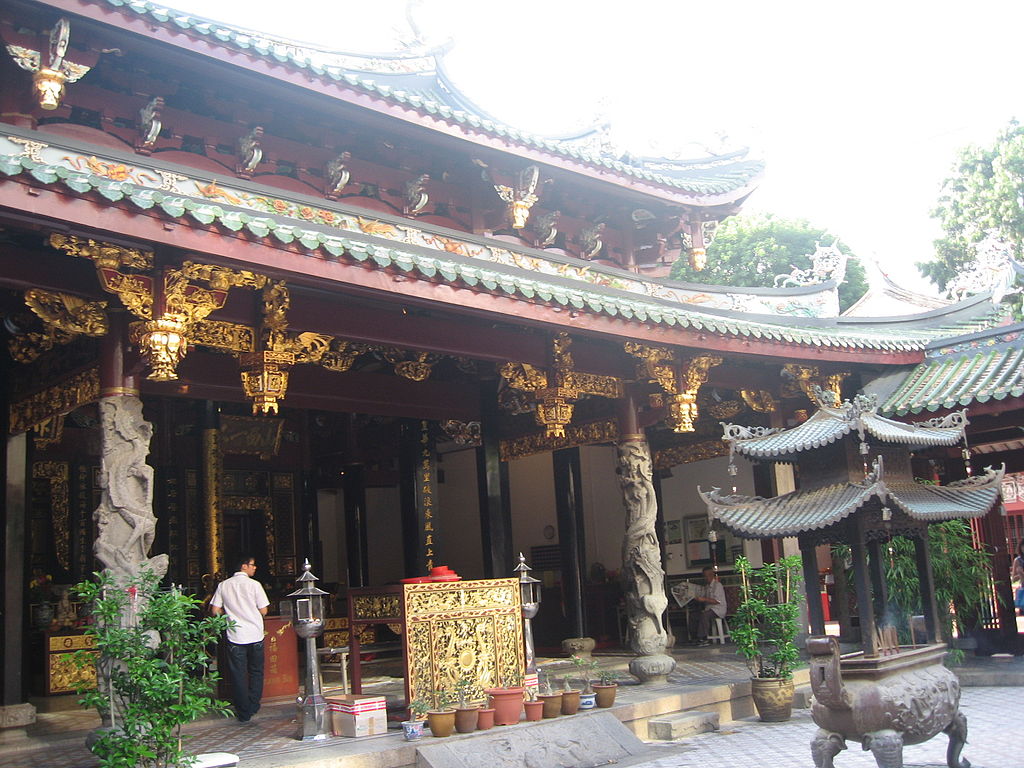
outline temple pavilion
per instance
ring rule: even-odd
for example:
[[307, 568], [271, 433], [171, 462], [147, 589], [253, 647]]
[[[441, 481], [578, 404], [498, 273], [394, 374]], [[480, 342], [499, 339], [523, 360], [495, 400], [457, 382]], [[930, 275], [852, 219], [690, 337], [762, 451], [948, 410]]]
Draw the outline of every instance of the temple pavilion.
[[[786, 428], [815, 408], [814, 386], [847, 398], [874, 381], [897, 385], [947, 341], [998, 332], [1008, 318], [983, 295], [898, 318], [838, 317], [837, 271], [813, 269], [778, 288], [747, 289], [673, 282], [665, 276], [677, 258], [703, 265], [718, 223], [740, 210], [762, 176], [764, 164], [744, 149], [697, 157], [646, 158], [615, 151], [599, 124], [570, 137], [533, 136], [487, 114], [448, 76], [442, 48], [413, 44], [393, 54], [327, 50], [181, 12], [148, 0], [10, 0], [0, 7], [0, 311], [6, 354], [2, 356], [4, 601], [1, 721], [17, 728], [32, 714], [29, 698], [68, 692], [59, 650], [81, 641], [75, 618], [53, 616], [60, 590], [97, 570], [154, 564], [172, 581], [202, 596], [250, 552], [277, 606], [308, 556], [333, 601], [328, 643], [344, 645], [346, 591], [396, 582], [446, 564], [469, 580], [511, 576], [520, 550], [544, 583], [545, 601], [533, 627], [539, 651], [582, 636], [653, 659], [664, 656], [666, 585], [712, 564], [727, 574], [739, 553], [759, 562], [789, 544], [755, 542], [727, 531], [712, 543], [697, 483], [727, 476], [741, 494], [770, 496], [797, 482], [787, 465], [743, 467], [732, 477], [718, 422], [737, 419], [766, 428]], [[933, 471], [953, 479], [964, 470], [959, 450], [941, 443], [929, 458]], [[393, 639], [385, 625], [362, 639], [367, 646]], [[985, 539], [1005, 558], [996, 522]]]

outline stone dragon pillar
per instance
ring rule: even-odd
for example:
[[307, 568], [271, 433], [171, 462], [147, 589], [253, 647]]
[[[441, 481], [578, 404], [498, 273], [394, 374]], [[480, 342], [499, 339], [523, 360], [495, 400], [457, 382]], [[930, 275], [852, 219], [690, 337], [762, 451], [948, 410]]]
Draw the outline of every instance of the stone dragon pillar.
[[627, 616], [629, 648], [638, 656], [629, 663], [630, 672], [644, 682], [663, 681], [675, 666], [675, 660], [665, 652], [668, 636], [663, 625], [663, 617], [668, 604], [656, 525], [657, 507], [649, 445], [637, 426], [635, 407], [631, 398], [626, 398], [620, 422], [620, 440], [617, 446], [617, 469], [626, 515], [626, 529], [622, 551], [622, 574]]

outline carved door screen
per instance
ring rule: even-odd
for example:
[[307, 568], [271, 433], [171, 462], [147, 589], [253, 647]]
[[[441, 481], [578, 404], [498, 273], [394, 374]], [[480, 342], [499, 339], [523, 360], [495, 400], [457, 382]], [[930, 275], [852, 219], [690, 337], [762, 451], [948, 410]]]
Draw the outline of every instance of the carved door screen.
[[454, 694], [456, 681], [466, 677], [475, 683], [471, 697], [478, 700], [485, 698], [484, 689], [504, 685], [522, 685], [525, 664], [519, 582], [516, 578], [440, 583], [406, 584], [403, 589], [405, 625], [405, 658], [407, 689], [411, 700], [422, 697], [429, 699], [431, 691], [444, 690]]

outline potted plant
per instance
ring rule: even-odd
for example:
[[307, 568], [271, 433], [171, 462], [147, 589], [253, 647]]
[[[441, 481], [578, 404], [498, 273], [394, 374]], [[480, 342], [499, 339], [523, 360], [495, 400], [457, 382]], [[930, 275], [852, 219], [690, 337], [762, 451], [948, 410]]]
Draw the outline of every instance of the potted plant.
[[588, 710], [594, 708], [596, 704], [596, 693], [592, 686], [592, 676], [597, 666], [597, 661], [592, 658], [584, 658], [574, 654], [571, 658], [573, 664], [579, 672], [583, 684], [583, 688], [580, 692], [579, 697], [579, 709], [584, 710]]
[[731, 624], [731, 633], [739, 654], [743, 656], [752, 675], [752, 698], [762, 721], [773, 722], [788, 720], [791, 715], [794, 688], [792, 676], [800, 655], [794, 641], [797, 633], [800, 601], [801, 559], [793, 555], [755, 569], [744, 556], [737, 559], [736, 567], [741, 577], [741, 600]]
[[524, 707], [526, 715], [527, 722], [535, 722], [541, 720], [543, 715], [544, 702], [537, 697], [537, 690], [534, 686], [526, 689], [527, 698], [524, 702]]
[[416, 741], [422, 738], [424, 723], [424, 719], [430, 707], [429, 703], [424, 699], [418, 698], [409, 703], [410, 716], [408, 720], [402, 722], [403, 733], [406, 741]]
[[499, 687], [486, 689], [484, 693], [488, 694], [490, 706], [495, 709], [495, 725], [508, 725], [518, 723], [523, 709], [524, 690], [522, 684], [522, 678], [521, 673], [518, 679], [501, 681]]
[[550, 676], [545, 672], [542, 677], [541, 690], [538, 697], [542, 704], [542, 712], [544, 718], [553, 718], [561, 714], [562, 698], [562, 691], [556, 692], [552, 690]]
[[426, 713], [428, 725], [434, 737], [449, 737], [453, 731], [455, 724], [455, 710], [452, 706], [453, 697], [446, 689], [436, 689], [431, 692], [432, 706]]
[[80, 601], [91, 606], [92, 621], [84, 631], [93, 637], [98, 656], [81, 651], [75, 661], [81, 667], [96, 664], [98, 686], [92, 690], [82, 690], [81, 705], [96, 708], [108, 722], [90, 747], [102, 766], [131, 766], [141, 768], [187, 765], [194, 759], [183, 747], [182, 726], [212, 711], [228, 714], [228, 703], [215, 698], [216, 673], [210, 671], [208, 647], [216, 643], [231, 621], [225, 616], [201, 616], [201, 602], [175, 588], [159, 589], [159, 578], [147, 570], [125, 583], [115, 583], [108, 573], [95, 573], [95, 580], [78, 583], [72, 590]]
[[562, 679], [563, 688], [562, 691], [561, 714], [566, 715], [576, 714], [580, 706], [580, 691], [572, 688], [571, 683], [570, 674], [565, 674]]
[[462, 677], [455, 683], [458, 704], [455, 710], [455, 730], [460, 733], [469, 733], [477, 729], [479, 709], [478, 705], [471, 702], [470, 697], [474, 692], [476, 685], [475, 681], [467, 677]]
[[609, 708], [614, 705], [618, 684], [616, 671], [604, 669], [598, 673], [598, 678], [599, 682], [592, 684], [596, 694], [596, 706], [599, 708]]

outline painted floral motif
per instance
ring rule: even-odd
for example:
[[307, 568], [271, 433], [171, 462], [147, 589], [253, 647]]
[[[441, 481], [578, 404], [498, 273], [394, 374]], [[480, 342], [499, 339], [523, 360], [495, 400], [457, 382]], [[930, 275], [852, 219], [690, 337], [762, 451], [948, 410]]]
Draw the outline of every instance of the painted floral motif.
[[157, 182], [158, 178], [120, 163], [112, 163], [100, 160], [94, 156], [80, 155], [76, 157], [65, 156], [61, 157], [75, 170], [88, 172], [115, 181], [129, 181], [141, 185], [145, 181]]

